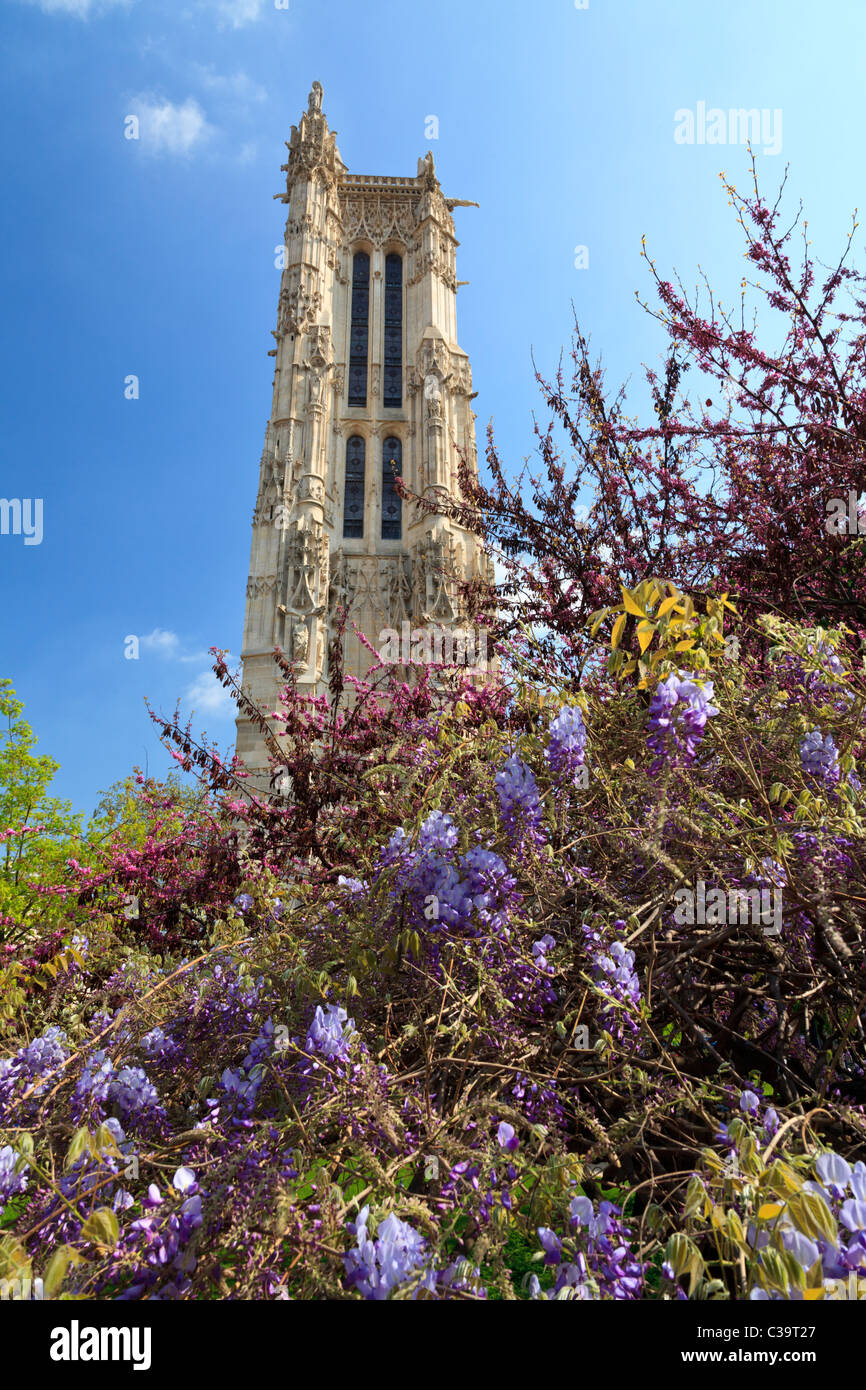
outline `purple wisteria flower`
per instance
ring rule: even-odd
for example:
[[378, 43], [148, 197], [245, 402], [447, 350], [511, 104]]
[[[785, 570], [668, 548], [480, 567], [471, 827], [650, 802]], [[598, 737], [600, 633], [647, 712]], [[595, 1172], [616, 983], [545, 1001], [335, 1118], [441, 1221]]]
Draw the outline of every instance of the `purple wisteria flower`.
[[828, 670], [833, 674], [839, 676], [844, 675], [844, 665], [829, 642], [824, 639], [815, 644], [810, 641], [807, 645], [808, 653], [813, 656]]
[[346, 1010], [334, 1004], [327, 1004], [324, 1009], [318, 1005], [307, 1034], [306, 1045], [308, 1052], [317, 1054], [329, 1061], [344, 1061], [347, 1057], [356, 1031], [354, 1021], [349, 1018]]
[[[816, 1236], [807, 1235], [796, 1227], [788, 1212], [783, 1213], [778, 1222], [784, 1248], [793, 1255], [806, 1274], [820, 1258], [825, 1291], [832, 1292], [835, 1284], [855, 1272], [861, 1277], [866, 1273], [866, 1164], [859, 1160], [853, 1166], [833, 1151], [820, 1154], [815, 1164], [817, 1180], [806, 1181], [803, 1189], [819, 1199], [827, 1208], [822, 1227], [837, 1225], [837, 1234], [832, 1240], [822, 1233]], [[751, 1299], [774, 1300], [785, 1298], [801, 1300], [803, 1296], [800, 1288], [792, 1287], [786, 1294], [757, 1287], [750, 1292]], [[746, 1236], [759, 1252], [769, 1243], [769, 1234], [759, 1232], [751, 1222]]]
[[0, 1216], [2, 1214], [6, 1204], [10, 1200], [25, 1190], [27, 1183], [27, 1172], [29, 1165], [21, 1159], [12, 1147], [8, 1145], [0, 1149]]
[[418, 847], [420, 852], [434, 851], [446, 854], [457, 846], [459, 837], [457, 827], [451, 816], [436, 810], [423, 823], [419, 832]]
[[536, 962], [538, 969], [544, 971], [551, 971], [547, 958], [550, 952], [556, 945], [555, 939], [548, 933], [532, 944], [532, 954]]
[[180, 1050], [178, 1043], [163, 1031], [158, 1025], [142, 1038], [140, 1044], [140, 1050], [147, 1058], [164, 1061], [176, 1057]]
[[569, 1236], [563, 1240], [549, 1228], [539, 1228], [537, 1234], [545, 1254], [544, 1265], [555, 1268], [555, 1281], [552, 1288], [543, 1292], [537, 1276], [531, 1276], [529, 1291], [532, 1299], [635, 1300], [642, 1296], [644, 1280], [644, 1267], [629, 1246], [630, 1232], [621, 1219], [621, 1209], [608, 1201], [600, 1201], [597, 1211], [590, 1199], [582, 1195], [572, 1199], [569, 1210]]
[[667, 763], [689, 763], [693, 760], [699, 743], [704, 735], [707, 719], [719, 713], [718, 708], [712, 704], [713, 686], [712, 681], [699, 681], [693, 672], [680, 672], [672, 674], [659, 684], [650, 705], [648, 746], [657, 755], [650, 770], [656, 772]]
[[515, 1152], [519, 1146], [519, 1140], [512, 1125], [502, 1120], [498, 1126], [497, 1135], [497, 1141], [502, 1148], [509, 1152]]
[[13, 1057], [0, 1059], [0, 1121], [10, 1112], [14, 1101], [28, 1093], [30, 1102], [44, 1092], [48, 1084], [48, 1080], [67, 1058], [68, 1054], [65, 1044], [65, 1035], [59, 1027], [51, 1026], [19, 1050]]
[[[635, 955], [619, 940], [607, 947], [599, 931], [584, 924], [583, 931], [593, 968], [593, 975], [602, 996], [610, 1001], [609, 1006], [603, 1007], [599, 1017], [602, 1026], [622, 1044], [627, 1032], [635, 1037], [639, 1032], [640, 983], [634, 969]], [[612, 924], [619, 931], [626, 930], [625, 920], [619, 919]]]
[[473, 936], [480, 933], [501, 935], [507, 924], [509, 906], [516, 883], [501, 856], [479, 844], [453, 860], [447, 857], [457, 846], [457, 827], [449, 816], [436, 811], [421, 827], [418, 850], [412, 850], [409, 838], [401, 828], [395, 832], [379, 860], [379, 868], [397, 867], [392, 893], [396, 903], [408, 899], [416, 926], [427, 934], [451, 927]]
[[831, 733], [822, 737], [820, 729], [813, 729], [805, 735], [800, 744], [800, 755], [804, 773], [830, 788], [839, 782], [841, 774], [838, 751]]
[[538, 842], [541, 837], [539, 829], [542, 817], [542, 810], [539, 791], [533, 772], [527, 764], [513, 753], [495, 774], [495, 784], [499, 799], [502, 817], [511, 841], [515, 842], [523, 835]]
[[550, 737], [545, 756], [553, 774], [559, 780], [576, 783], [578, 770], [584, 765], [587, 734], [580, 709], [575, 706], [564, 706], [551, 722], [549, 730]]
[[342, 888], [352, 895], [359, 895], [366, 892], [367, 886], [364, 882], [355, 878], [342, 875], [338, 875], [338, 887]]
[[[427, 1258], [427, 1246], [425, 1240], [410, 1225], [391, 1214], [379, 1223], [375, 1240], [368, 1235], [369, 1206], [364, 1206], [356, 1222], [347, 1224], [347, 1230], [356, 1237], [356, 1247], [343, 1256], [347, 1283], [358, 1290], [365, 1299], [379, 1301], [387, 1299], [391, 1291], [406, 1281], [410, 1276], [424, 1268]], [[435, 1290], [435, 1274], [429, 1269], [421, 1275], [420, 1284], [431, 1292]]]
[[416, 1300], [423, 1291], [435, 1297], [448, 1296], [449, 1291], [469, 1293], [479, 1298], [486, 1298], [486, 1291], [479, 1282], [479, 1271], [464, 1260], [455, 1260], [443, 1270], [434, 1269], [426, 1240], [408, 1224], [392, 1213], [378, 1224], [375, 1240], [368, 1234], [369, 1206], [364, 1206], [355, 1223], [347, 1223], [346, 1230], [356, 1238], [356, 1246], [343, 1256], [348, 1286], [357, 1290], [365, 1300], [384, 1301], [395, 1290], [411, 1279], [413, 1286], [411, 1297]]
[[133, 1126], [157, 1119], [164, 1114], [155, 1087], [141, 1068], [123, 1065], [117, 1068], [104, 1050], [97, 1050], [90, 1057], [77, 1083], [73, 1097], [73, 1113], [79, 1118], [92, 1106], [103, 1114], [110, 1108], [116, 1108], [124, 1126]]
[[[265, 1064], [274, 1047], [274, 1027], [272, 1019], [268, 1018], [251, 1044], [248, 1052], [240, 1066], [236, 1068], [226, 1068], [222, 1073], [220, 1087], [241, 1118], [249, 1116], [254, 1108], [257, 1095], [265, 1075]], [[215, 1106], [217, 1101], [209, 1101], [208, 1105]]]
[[184, 1294], [189, 1286], [189, 1276], [196, 1268], [197, 1258], [192, 1245], [193, 1235], [203, 1225], [202, 1194], [194, 1172], [186, 1167], [179, 1167], [173, 1176], [172, 1187], [183, 1200], [179, 1208], [166, 1217], [159, 1209], [164, 1208], [165, 1200], [155, 1184], [151, 1184], [142, 1205], [150, 1214], [132, 1222], [123, 1242], [143, 1262], [136, 1271], [135, 1282], [118, 1297], [119, 1301], [137, 1300], [166, 1272], [172, 1276], [154, 1292], [149, 1293], [149, 1301], [175, 1299]]

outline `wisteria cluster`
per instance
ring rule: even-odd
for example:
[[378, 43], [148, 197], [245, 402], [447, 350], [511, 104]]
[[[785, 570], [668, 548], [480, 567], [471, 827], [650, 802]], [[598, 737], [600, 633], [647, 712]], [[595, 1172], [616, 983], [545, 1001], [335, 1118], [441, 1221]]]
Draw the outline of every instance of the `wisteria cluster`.
[[538, 1228], [538, 1237], [544, 1251], [544, 1265], [553, 1270], [553, 1286], [543, 1291], [538, 1276], [532, 1275], [530, 1282], [530, 1295], [533, 1299], [634, 1300], [641, 1298], [645, 1274], [644, 1267], [630, 1248], [630, 1230], [623, 1224], [621, 1209], [610, 1201], [602, 1200], [597, 1209], [588, 1197], [581, 1195], [571, 1201], [569, 1209], [569, 1235], [563, 1240], [551, 1228]]
[[564, 783], [573, 783], [580, 768], [585, 764], [587, 733], [580, 708], [566, 705], [550, 723], [548, 745], [545, 751], [545, 757], [555, 778]]
[[341, 1063], [347, 1059], [356, 1033], [354, 1021], [348, 1017], [346, 1009], [334, 1004], [329, 1004], [324, 1007], [317, 1006], [306, 1037], [306, 1049], [313, 1058], [312, 1064], [313, 1068], [317, 1067], [316, 1056], [321, 1057], [330, 1063]]
[[713, 682], [700, 680], [691, 672], [673, 673], [659, 684], [650, 703], [647, 744], [656, 755], [652, 770], [657, 771], [666, 764], [689, 763], [694, 759], [698, 746], [704, 736], [707, 719], [720, 713], [718, 708], [711, 703], [714, 692]]
[[196, 1270], [197, 1259], [193, 1245], [193, 1237], [203, 1223], [202, 1206], [202, 1193], [193, 1171], [182, 1166], [174, 1174], [171, 1185], [182, 1200], [178, 1210], [167, 1210], [163, 1195], [155, 1184], [150, 1185], [142, 1204], [147, 1214], [131, 1222], [124, 1243], [126, 1249], [140, 1264], [133, 1281], [118, 1297], [126, 1301], [139, 1299], [159, 1281], [158, 1291], [149, 1293], [150, 1300], [162, 1300], [180, 1298], [189, 1286], [190, 1275]]
[[[783, 1298], [802, 1298], [806, 1277], [816, 1264], [820, 1263], [825, 1288], [832, 1288], [833, 1281], [843, 1280], [854, 1271], [866, 1278], [866, 1164], [859, 1160], [853, 1165], [832, 1150], [818, 1156], [816, 1163], [816, 1180], [808, 1180], [803, 1186], [822, 1207], [822, 1213], [813, 1219], [812, 1234], [806, 1234], [795, 1221], [788, 1206], [782, 1209], [776, 1221], [776, 1230], [786, 1251], [790, 1252], [802, 1271], [803, 1284], [786, 1290], [767, 1289], [757, 1285], [751, 1290], [750, 1299], [777, 1301]], [[772, 1244], [771, 1233], [751, 1223], [747, 1230], [747, 1237], [761, 1264], [762, 1255]], [[824, 1231], [816, 1232], [816, 1222]], [[836, 1231], [831, 1239], [829, 1231]]]
[[73, 1098], [73, 1110], [78, 1118], [95, 1108], [102, 1118], [111, 1110], [116, 1110], [117, 1117], [124, 1126], [133, 1127], [154, 1122], [164, 1115], [156, 1089], [142, 1068], [126, 1065], [116, 1066], [104, 1049], [98, 1049], [88, 1060], [77, 1083]]
[[402, 1286], [411, 1284], [411, 1297], [447, 1297], [449, 1293], [470, 1287], [475, 1297], [484, 1297], [486, 1292], [478, 1282], [478, 1270], [471, 1270], [466, 1261], [453, 1261], [446, 1269], [436, 1270], [426, 1241], [413, 1227], [392, 1213], [379, 1222], [374, 1239], [368, 1232], [370, 1209], [365, 1205], [355, 1222], [348, 1223], [346, 1228], [357, 1244], [343, 1256], [347, 1286], [356, 1290], [367, 1301], [383, 1301]]
[[10, 1058], [0, 1058], [0, 1121], [7, 1117], [11, 1118], [13, 1101], [19, 1101], [26, 1096], [29, 1101], [41, 1095], [46, 1089], [49, 1080], [62, 1066], [68, 1055], [65, 1034], [58, 1026], [52, 1025], [45, 1029], [43, 1033], [21, 1048]]
[[[584, 924], [583, 933], [595, 981], [602, 999], [599, 1021], [603, 1027], [622, 1043], [629, 1037], [634, 1038], [640, 1033], [640, 1009], [641, 993], [640, 982], [635, 970], [635, 955], [620, 939], [607, 944], [600, 927]], [[620, 918], [613, 922], [613, 930], [620, 932], [626, 931], [626, 922]]]
[[820, 730], [814, 729], [805, 735], [800, 746], [800, 755], [804, 771], [807, 775], [828, 786], [835, 786], [840, 780], [839, 754], [834, 739], [829, 733], [822, 737]]
[[7, 1145], [0, 1149], [0, 1216], [9, 1200], [24, 1191], [27, 1185], [27, 1171], [29, 1166], [11, 1146]]
[[[251, 1044], [249, 1050], [239, 1067], [224, 1069], [221, 1077], [220, 1088], [230, 1109], [236, 1111], [239, 1116], [247, 1117], [253, 1110], [258, 1092], [264, 1078], [265, 1065], [274, 1048], [274, 1027], [272, 1019], [268, 1018]], [[211, 1107], [219, 1106], [219, 1100], [208, 1100]]]
[[448, 928], [471, 935], [488, 934], [498, 936], [506, 929], [515, 898], [515, 880], [503, 859], [497, 853], [478, 845], [457, 856], [458, 830], [451, 816], [437, 811], [425, 820], [419, 832], [417, 849], [413, 850], [407, 833], [400, 827], [394, 834], [379, 859], [379, 869], [398, 867], [391, 894], [398, 900], [408, 898], [413, 922], [430, 934]]
[[495, 782], [502, 817], [508, 834], [513, 844], [518, 844], [525, 839], [527, 843], [539, 843], [543, 841], [541, 825], [543, 815], [539, 789], [532, 769], [517, 754], [511, 754], [495, 774]]

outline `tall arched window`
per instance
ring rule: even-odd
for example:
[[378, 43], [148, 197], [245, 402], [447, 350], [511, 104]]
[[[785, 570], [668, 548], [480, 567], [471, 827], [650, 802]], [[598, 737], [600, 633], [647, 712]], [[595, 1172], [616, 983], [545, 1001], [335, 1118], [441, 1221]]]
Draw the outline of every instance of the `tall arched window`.
[[402, 285], [403, 263], [399, 254], [390, 254], [386, 257], [385, 278], [384, 359], [384, 385], [383, 400], [385, 408], [399, 408], [402, 403]]
[[344, 504], [343, 538], [363, 538], [364, 530], [365, 484], [365, 439], [359, 436], [352, 436], [347, 441]]
[[383, 442], [382, 465], [382, 518], [381, 539], [400, 540], [402, 535], [402, 501], [396, 490], [395, 481], [395, 473], [402, 476], [402, 446], [399, 438], [389, 437]]
[[348, 400], [349, 406], [365, 406], [367, 401], [367, 367], [368, 357], [370, 256], [364, 252], [359, 252], [354, 255], [350, 342]]

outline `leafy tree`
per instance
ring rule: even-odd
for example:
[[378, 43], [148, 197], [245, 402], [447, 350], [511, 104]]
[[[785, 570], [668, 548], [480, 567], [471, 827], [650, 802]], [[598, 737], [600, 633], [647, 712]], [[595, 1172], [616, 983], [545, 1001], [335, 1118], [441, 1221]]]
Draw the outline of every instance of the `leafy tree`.
[[37, 738], [23, 714], [23, 706], [8, 679], [0, 681], [0, 894], [0, 939], [22, 937], [37, 927], [48, 929], [62, 914], [62, 903], [39, 890], [63, 881], [66, 859], [80, 847], [82, 832], [82, 813], [73, 813], [70, 803], [50, 796], [49, 787], [60, 765], [48, 755], [35, 753]]

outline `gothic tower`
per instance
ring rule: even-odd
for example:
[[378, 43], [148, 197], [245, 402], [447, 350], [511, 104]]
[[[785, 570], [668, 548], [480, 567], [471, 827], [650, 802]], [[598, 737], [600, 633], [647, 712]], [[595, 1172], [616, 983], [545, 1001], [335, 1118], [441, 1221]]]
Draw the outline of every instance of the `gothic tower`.
[[[327, 692], [327, 653], [336, 609], [350, 610], [344, 638], [345, 670], [363, 676], [374, 659], [352, 630], [353, 621], [378, 651], [383, 630], [404, 631], [403, 624], [451, 629], [460, 623], [458, 581], [477, 576], [491, 578], [491, 564], [476, 536], [442, 518], [403, 503], [394, 486], [395, 470], [414, 493], [433, 497], [456, 493], [459, 449], [476, 465], [470, 362], [456, 342], [456, 238], [451, 209], [466, 202], [443, 197], [431, 153], [419, 161], [415, 178], [349, 174], [322, 110], [322, 88], [317, 81], [289, 142], [286, 193], [275, 195], [288, 205], [277, 316], [273, 401], [265, 437], [255, 509], [242, 652], [244, 686], [262, 710], [276, 710], [279, 684], [272, 652], [276, 645], [292, 660], [300, 689]], [[263, 743], [247, 720], [237, 720], [237, 752], [251, 771], [268, 765]]]

